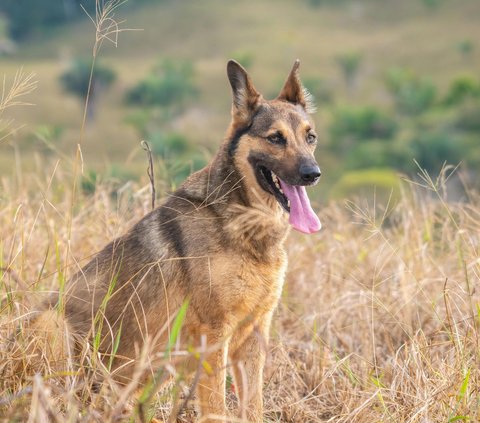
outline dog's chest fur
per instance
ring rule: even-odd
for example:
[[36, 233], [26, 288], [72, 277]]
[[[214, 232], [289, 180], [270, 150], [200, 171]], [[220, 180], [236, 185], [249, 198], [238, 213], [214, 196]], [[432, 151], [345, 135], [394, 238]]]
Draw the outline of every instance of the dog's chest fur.
[[248, 256], [238, 256], [232, 254], [214, 259], [212, 265], [214, 277], [211, 285], [216, 288], [218, 293], [217, 302], [211, 302], [211, 306], [221, 310], [229, 326], [233, 326], [247, 317], [254, 319], [272, 310], [277, 304], [282, 288], [287, 261], [286, 256], [282, 249], [278, 248], [276, 252], [276, 257], [261, 263]]

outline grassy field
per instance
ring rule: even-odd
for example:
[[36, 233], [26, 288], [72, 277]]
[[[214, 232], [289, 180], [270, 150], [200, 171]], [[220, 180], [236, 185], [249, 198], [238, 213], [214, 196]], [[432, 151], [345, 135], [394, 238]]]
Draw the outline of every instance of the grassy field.
[[[35, 72], [39, 87], [21, 99], [37, 105], [8, 108], [0, 101], [0, 122], [10, 122], [10, 129], [26, 125], [0, 142], [0, 421], [37, 422], [142, 421], [132, 393], [141, 388], [136, 380], [124, 388], [116, 385], [88, 347], [83, 367], [60, 373], [42, 348], [35, 350], [36, 338], [29, 336], [26, 322], [46, 294], [60, 287], [71, 274], [113, 238], [121, 234], [150, 210], [150, 195], [146, 177], [117, 186], [99, 182], [93, 194], [79, 187], [81, 172], [93, 168], [103, 170], [118, 163], [135, 173], [145, 173], [146, 161], [136, 133], [123, 122], [130, 110], [121, 102], [127, 88], [142, 77], [160, 56], [193, 60], [201, 95], [177, 123], [200, 147], [214, 150], [229, 121], [230, 93], [224, 73], [226, 58], [246, 51], [255, 57], [251, 70], [258, 87], [268, 94], [279, 89], [294, 57], [301, 57], [303, 74], [325, 76], [343, 102], [347, 96], [334, 59], [339, 53], [357, 49], [366, 55], [355, 102], [389, 102], [377, 80], [393, 65], [410, 66], [444, 86], [454, 74], [480, 65], [477, 49], [466, 64], [455, 45], [464, 39], [478, 40], [480, 3], [474, 1], [446, 2], [431, 10], [412, 0], [401, 2], [350, 2], [347, 6], [312, 9], [305, 2], [237, 1], [208, 0], [194, 3], [168, 1], [126, 10], [128, 28], [144, 28], [142, 32], [120, 33], [119, 48], [105, 47], [100, 56], [119, 73], [115, 87], [101, 100], [96, 121], [85, 128], [81, 157], [74, 152], [81, 136], [82, 110], [80, 103], [62, 92], [57, 80], [69, 57], [90, 54], [94, 36], [88, 22], [81, 22], [20, 46], [17, 55], [0, 61], [9, 84], [21, 64], [26, 72]], [[288, 241], [289, 269], [282, 297], [274, 318], [265, 377], [265, 422], [475, 422], [480, 420], [480, 315], [479, 272], [480, 196], [467, 188], [466, 202], [456, 203], [447, 200], [443, 175], [431, 181], [426, 174], [415, 183], [405, 183], [399, 201], [386, 206], [359, 201], [316, 206], [325, 229], [312, 237], [292, 233]], [[195, 397], [180, 411], [190, 385], [165, 362], [164, 371], [172, 373], [177, 380], [150, 399], [146, 421], [152, 415], [170, 421], [194, 421]], [[53, 152], [46, 152], [40, 140], [30, 135], [44, 125], [65, 127]], [[159, 176], [156, 189], [162, 199], [171, 186]], [[28, 364], [37, 355], [42, 357], [36, 376]], [[329, 162], [320, 149], [319, 161], [328, 173]], [[319, 126], [329, 120], [320, 107]], [[95, 386], [98, 372], [106, 376], [101, 386]], [[229, 404], [233, 410], [236, 401], [230, 389]]]
[[[288, 242], [289, 268], [285, 288], [274, 320], [265, 377], [265, 422], [452, 422], [456, 421], [473, 422], [480, 420], [479, 391], [479, 261], [480, 198], [472, 192], [468, 203], [449, 204], [442, 198], [441, 185], [429, 182], [425, 188], [407, 187], [402, 202], [389, 209], [353, 203], [333, 204], [318, 211], [325, 227], [318, 235], [306, 236], [292, 233]], [[100, 390], [93, 388], [95, 372], [106, 373], [91, 354], [80, 369], [74, 367], [68, 373], [56, 371], [46, 351], [33, 349], [39, 335], [29, 336], [26, 321], [45, 293], [57, 288], [80, 265], [107, 242], [124, 231], [150, 209], [149, 187], [131, 184], [114, 200], [108, 187], [98, 187], [93, 198], [77, 194], [72, 206], [71, 179], [60, 169], [49, 169], [49, 173], [24, 178], [25, 190], [19, 190], [3, 181], [0, 214], [0, 352], [0, 414], [2, 421], [116, 421], [139, 415], [131, 394], [138, 388], [136, 380], [126, 387], [118, 387], [107, 377]], [[188, 395], [189, 385], [177, 374], [177, 382], [153, 397], [151, 412], [162, 419]], [[176, 421], [193, 421], [195, 401], [193, 397]], [[37, 354], [44, 355], [36, 377], [29, 373], [29, 362]], [[165, 368], [175, 375], [175, 368]]]

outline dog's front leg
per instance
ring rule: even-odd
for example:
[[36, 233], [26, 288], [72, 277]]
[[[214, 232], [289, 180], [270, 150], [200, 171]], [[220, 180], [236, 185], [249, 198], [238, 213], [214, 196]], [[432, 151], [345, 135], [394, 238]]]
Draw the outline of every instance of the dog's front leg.
[[209, 352], [205, 358], [203, 367], [198, 386], [198, 393], [200, 404], [200, 408], [202, 417], [201, 422], [215, 422], [224, 421], [227, 415], [227, 411], [225, 403], [225, 387], [226, 375], [227, 355], [228, 347], [226, 342], [221, 340], [217, 337], [208, 337], [208, 348], [213, 348], [213, 351]]
[[230, 356], [233, 366], [235, 385], [236, 391], [240, 405], [240, 417], [251, 422], [263, 422], [263, 372], [265, 361], [272, 313], [267, 313], [258, 323], [249, 327], [239, 331], [232, 339], [230, 346]]

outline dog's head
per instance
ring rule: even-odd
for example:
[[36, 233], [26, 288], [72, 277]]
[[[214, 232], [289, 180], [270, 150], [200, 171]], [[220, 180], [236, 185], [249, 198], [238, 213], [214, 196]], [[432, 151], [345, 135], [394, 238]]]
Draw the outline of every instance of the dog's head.
[[305, 233], [317, 232], [321, 227], [320, 221], [312, 209], [304, 187], [318, 183], [321, 173], [314, 156], [317, 139], [313, 122], [309, 115], [313, 107], [310, 101], [310, 95], [302, 86], [298, 72], [299, 62], [297, 59], [279, 95], [275, 100], [266, 100], [258, 93], [245, 69], [235, 61], [228, 61], [227, 73], [233, 91], [232, 124], [228, 147], [228, 153], [244, 178], [245, 186], [257, 197], [273, 208], [280, 207], [289, 214], [289, 222], [296, 229]]

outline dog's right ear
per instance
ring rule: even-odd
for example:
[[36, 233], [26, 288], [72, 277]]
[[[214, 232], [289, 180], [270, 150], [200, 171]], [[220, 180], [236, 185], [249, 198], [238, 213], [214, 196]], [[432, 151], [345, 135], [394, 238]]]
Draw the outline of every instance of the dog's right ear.
[[248, 124], [258, 106], [261, 96], [255, 88], [247, 72], [240, 64], [233, 60], [230, 60], [227, 65], [227, 73], [232, 89], [233, 96], [232, 113], [233, 120], [241, 124]]

